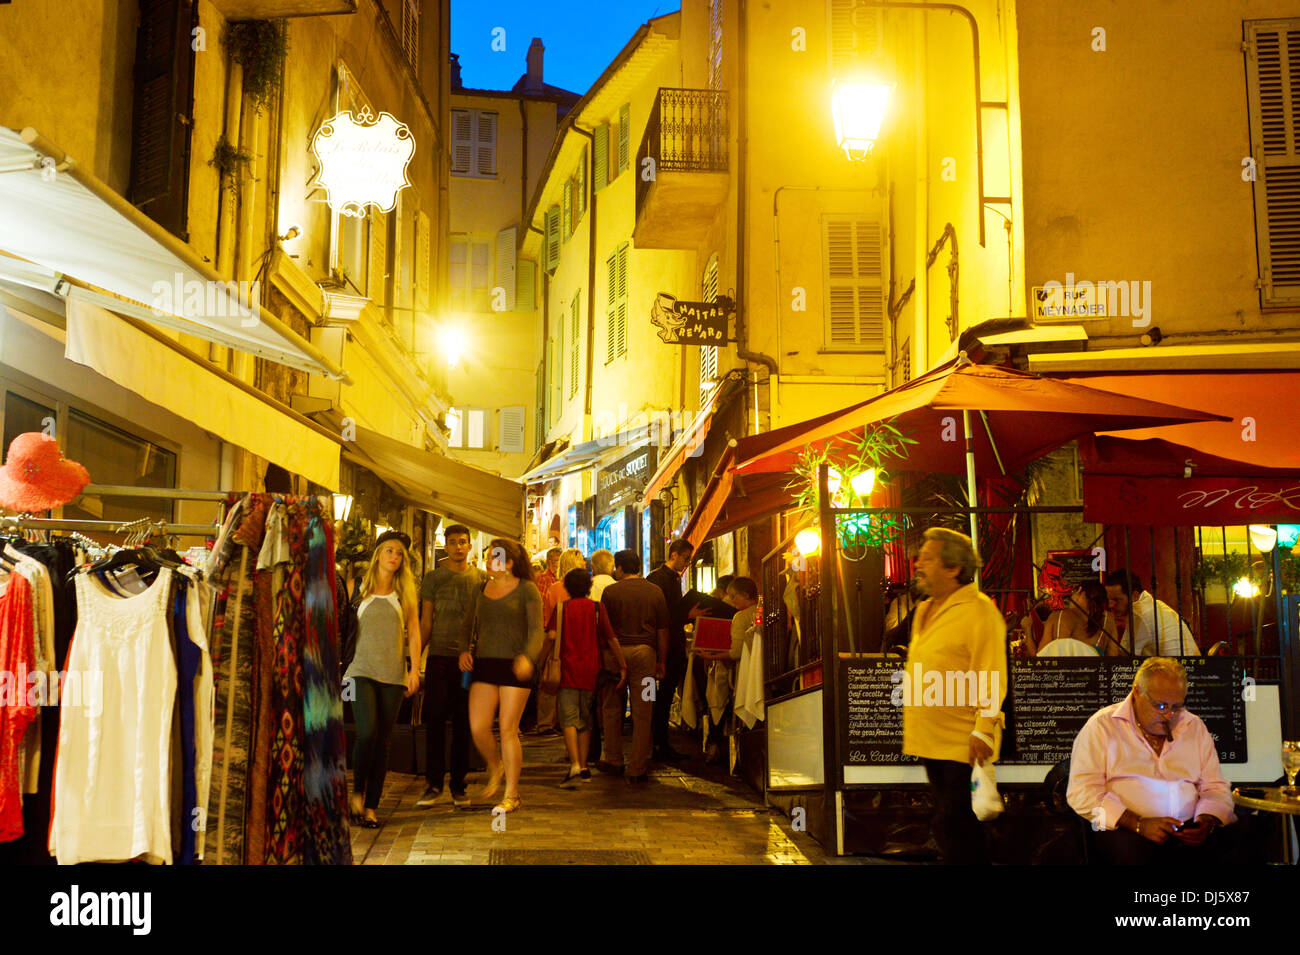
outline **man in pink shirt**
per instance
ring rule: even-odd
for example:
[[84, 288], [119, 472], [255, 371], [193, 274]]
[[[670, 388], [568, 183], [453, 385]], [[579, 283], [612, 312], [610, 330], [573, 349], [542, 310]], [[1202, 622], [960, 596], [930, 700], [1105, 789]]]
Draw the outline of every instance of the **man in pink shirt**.
[[1102, 861], [1113, 864], [1204, 863], [1221, 861], [1227, 850], [1225, 834], [1216, 830], [1236, 821], [1229, 785], [1221, 773], [1215, 743], [1202, 720], [1185, 709], [1188, 678], [1183, 665], [1174, 658], [1154, 657], [1146, 660], [1137, 672], [1131, 693], [1122, 701], [1095, 712], [1076, 738], [1072, 752], [1067, 800], [1073, 809], [1091, 822], [1096, 834], [1093, 844]]

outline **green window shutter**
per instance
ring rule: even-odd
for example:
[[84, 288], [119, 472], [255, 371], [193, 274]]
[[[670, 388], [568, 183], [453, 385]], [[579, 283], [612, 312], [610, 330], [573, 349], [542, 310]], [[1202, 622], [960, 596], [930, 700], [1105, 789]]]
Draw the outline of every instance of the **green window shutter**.
[[562, 241], [567, 241], [572, 231], [572, 202], [571, 198], [572, 190], [572, 179], [564, 183], [562, 202], [562, 226], [561, 237]]
[[560, 249], [560, 210], [558, 206], [551, 206], [546, 213], [546, 269], [551, 272], [557, 267]]
[[620, 111], [619, 120], [618, 163], [617, 173], [620, 173], [628, 168], [630, 157], [630, 104], [624, 104]]
[[576, 191], [575, 200], [578, 211], [575, 217], [575, 229], [576, 221], [580, 221], [587, 211], [587, 186], [588, 152], [584, 146], [576, 178]]
[[495, 287], [503, 289], [505, 293], [505, 311], [514, 311], [516, 304], [516, 227], [510, 227], [499, 232], [497, 238], [495, 281]]
[[571, 302], [569, 355], [570, 379], [569, 395], [571, 399], [577, 395], [579, 376], [580, 342], [580, 303], [581, 293], [577, 292]]
[[598, 192], [607, 185], [609, 177], [608, 155], [609, 149], [609, 123], [596, 127], [594, 134], [594, 178], [593, 189]]
[[607, 259], [607, 326], [606, 363], [612, 361], [616, 355], [616, 349], [618, 333], [617, 326], [617, 318], [618, 306], [617, 295], [618, 253], [616, 252]]
[[535, 262], [519, 259], [516, 264], [516, 283], [515, 310], [519, 312], [532, 312], [535, 308]]
[[617, 354], [621, 356], [627, 353], [627, 317], [628, 301], [627, 274], [628, 246], [625, 242], [618, 251], [618, 310], [616, 322], [617, 326]]

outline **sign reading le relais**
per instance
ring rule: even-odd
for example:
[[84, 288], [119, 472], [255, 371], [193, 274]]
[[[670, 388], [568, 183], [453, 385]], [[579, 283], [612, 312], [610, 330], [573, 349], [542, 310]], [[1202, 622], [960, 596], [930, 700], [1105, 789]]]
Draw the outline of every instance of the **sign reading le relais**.
[[596, 512], [600, 516], [606, 515], [636, 500], [642, 493], [657, 464], [657, 446], [648, 446], [633, 451], [619, 459], [609, 467], [597, 472]]

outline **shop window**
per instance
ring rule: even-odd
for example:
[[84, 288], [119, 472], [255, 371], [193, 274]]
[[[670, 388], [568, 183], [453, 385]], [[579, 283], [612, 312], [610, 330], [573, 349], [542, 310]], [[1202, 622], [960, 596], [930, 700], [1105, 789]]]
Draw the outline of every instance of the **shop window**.
[[[74, 409], [69, 409], [65, 438], [61, 442], [67, 457], [85, 466], [96, 484], [162, 488], [176, 488], [177, 454], [149, 441]], [[173, 501], [106, 496], [101, 498], [87, 498], [76, 504], [64, 505], [63, 516], [67, 519], [97, 519], [126, 522], [142, 518], [164, 522], [173, 521]]]
[[1300, 305], [1300, 18], [1245, 22], [1246, 73], [1252, 155], [1255, 164], [1253, 184], [1262, 307]]

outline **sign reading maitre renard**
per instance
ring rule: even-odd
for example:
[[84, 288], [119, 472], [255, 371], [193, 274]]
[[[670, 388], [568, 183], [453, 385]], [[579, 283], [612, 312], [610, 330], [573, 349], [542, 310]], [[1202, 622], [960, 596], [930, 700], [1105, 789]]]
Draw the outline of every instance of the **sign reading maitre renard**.
[[328, 203], [335, 212], [356, 217], [363, 217], [369, 204], [383, 212], [389, 212], [395, 207], [397, 194], [409, 185], [406, 170], [415, 148], [415, 142], [408, 127], [386, 111], [376, 119], [367, 106], [354, 118], [351, 111], [342, 111], [321, 125], [312, 139], [312, 149], [320, 164], [316, 182], [326, 190]]

